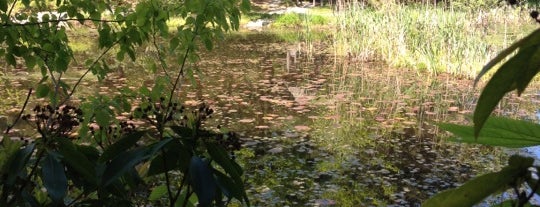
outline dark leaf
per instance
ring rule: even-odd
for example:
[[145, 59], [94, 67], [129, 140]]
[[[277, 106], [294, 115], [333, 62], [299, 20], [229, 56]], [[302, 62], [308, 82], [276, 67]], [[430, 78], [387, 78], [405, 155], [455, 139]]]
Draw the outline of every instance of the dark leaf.
[[23, 176], [27, 173], [24, 173], [27, 164], [30, 157], [34, 151], [35, 144], [31, 144], [21, 149], [13, 156], [8, 160], [8, 166], [7, 172], [8, 174], [6, 179], [5, 184], [9, 186], [13, 186], [18, 176]]
[[135, 145], [137, 142], [146, 133], [143, 131], [135, 131], [137, 132], [130, 133], [125, 135], [119, 140], [105, 149], [100, 159], [100, 162], [104, 162], [113, 159], [120, 154], [126, 151]]
[[63, 138], [57, 138], [59, 146], [58, 149], [58, 153], [63, 156], [60, 158], [77, 172], [88, 182], [92, 184], [97, 184], [96, 171], [96, 167], [95, 163], [90, 162], [86, 156], [80, 151], [76, 147], [70, 140]]
[[213, 143], [206, 143], [207, 150], [213, 160], [221, 166], [225, 171], [232, 179], [236, 183], [239, 190], [242, 194], [243, 199], [242, 202], [246, 202], [249, 207], [249, 200], [245, 192], [241, 176], [242, 176], [243, 172], [240, 166], [231, 159], [226, 151], [221, 147]]
[[5, 12], [7, 12], [8, 5], [7, 0], [0, 0], [0, 11]]
[[208, 161], [202, 159], [196, 156], [192, 156], [189, 168], [189, 173], [193, 189], [199, 200], [200, 206], [206, 207], [211, 206], [213, 200], [216, 192], [216, 184], [213, 175], [213, 170]]
[[148, 176], [160, 174], [174, 169], [182, 172], [186, 172], [190, 161], [191, 155], [190, 150], [180, 143], [178, 139], [174, 139], [166, 145], [163, 149], [163, 153], [161, 153], [153, 159], [149, 168], [148, 172]]
[[63, 199], [67, 193], [68, 182], [64, 171], [64, 167], [57, 159], [53, 153], [48, 153], [43, 161], [41, 165], [42, 169], [42, 178], [43, 184], [46, 189], [49, 196], [53, 202], [58, 204], [62, 203]]
[[102, 185], [107, 186], [131, 169], [141, 162], [150, 158], [155, 155], [155, 153], [172, 139], [165, 139], [161, 141], [152, 145], [125, 152], [123, 152], [115, 157], [107, 166], [104, 172], [103, 176]]

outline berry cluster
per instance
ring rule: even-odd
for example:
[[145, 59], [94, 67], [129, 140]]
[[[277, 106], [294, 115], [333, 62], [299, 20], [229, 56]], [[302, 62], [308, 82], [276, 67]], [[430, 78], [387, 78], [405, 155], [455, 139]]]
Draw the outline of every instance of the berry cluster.
[[175, 120], [175, 115], [183, 113], [185, 108], [177, 103], [166, 103], [165, 97], [160, 97], [160, 99], [154, 102], [151, 98], [148, 98], [146, 103], [141, 104], [144, 106], [137, 107], [134, 112], [134, 116], [138, 118], [142, 118], [148, 121], [153, 125], [156, 126]]
[[220, 145], [227, 150], [231, 152], [235, 151], [240, 150], [241, 146], [241, 143], [239, 138], [236, 133], [232, 132], [229, 132], [225, 134], [221, 134], [217, 135], [215, 141]]
[[68, 105], [64, 105], [59, 107], [53, 107], [50, 105], [37, 105], [33, 110], [33, 114], [26, 114], [21, 117], [23, 120], [35, 122], [37, 131], [44, 137], [51, 136], [68, 137], [74, 128], [84, 121], [83, 116], [82, 110], [76, 107]]
[[[104, 137], [110, 137], [115, 139], [120, 137], [125, 134], [128, 134], [136, 131], [136, 127], [133, 123], [126, 121], [121, 121], [119, 124], [119, 128], [118, 125], [111, 125], [105, 128], [107, 129], [99, 132], [104, 133], [107, 135]], [[90, 133], [94, 136], [95, 136], [97, 132], [96, 133], [97, 129], [93, 126], [89, 126]]]

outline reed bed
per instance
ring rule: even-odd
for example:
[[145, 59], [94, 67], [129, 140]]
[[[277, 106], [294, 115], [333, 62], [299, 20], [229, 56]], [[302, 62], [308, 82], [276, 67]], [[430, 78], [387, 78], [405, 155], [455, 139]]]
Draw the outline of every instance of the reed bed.
[[486, 9], [456, 9], [425, 5], [412, 5], [392, 4], [377, 9], [363, 5], [362, 3], [353, 1], [347, 5], [345, 9], [337, 13], [334, 46], [334, 51], [337, 55], [346, 56], [354, 60], [369, 61], [382, 61], [393, 67], [403, 67], [415, 69], [420, 72], [427, 71], [434, 74], [443, 72], [466, 77], [473, 77], [487, 61], [514, 40], [525, 35], [533, 29], [535, 25], [528, 15], [528, 9], [522, 8], [501, 7]]

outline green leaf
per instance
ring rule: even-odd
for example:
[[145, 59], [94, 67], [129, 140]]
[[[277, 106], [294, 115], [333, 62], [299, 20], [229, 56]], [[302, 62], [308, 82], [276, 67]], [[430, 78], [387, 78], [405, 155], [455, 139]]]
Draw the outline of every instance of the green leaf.
[[109, 108], [97, 108], [95, 112], [95, 119], [98, 125], [101, 126], [108, 126], [112, 116]]
[[513, 184], [520, 184], [514, 182], [528, 173], [528, 168], [532, 166], [533, 160], [532, 158], [527, 158], [516, 156], [512, 156], [510, 159], [509, 165], [498, 172], [485, 174], [486, 175], [479, 176], [469, 181], [457, 188], [444, 191], [430, 198], [421, 205], [424, 207], [450, 207], [473, 206], [491, 194], [504, 190]]
[[167, 193], [167, 186], [165, 185], [161, 185], [156, 187], [155, 187], [150, 194], [148, 200], [153, 201], [163, 198]]
[[174, 139], [163, 148], [163, 152], [161, 153], [153, 159], [148, 170], [148, 176], [160, 174], [174, 169], [183, 172], [187, 171], [191, 156], [189, 149], [182, 144], [178, 139]]
[[211, 38], [207, 36], [204, 36], [207, 38], [203, 38], [203, 41], [205, 45], [205, 48], [208, 50], [212, 50], [213, 48], [213, 43]]
[[137, 142], [146, 133], [143, 131], [135, 131], [137, 132], [130, 133], [125, 135], [119, 140], [105, 149], [100, 159], [101, 162], [104, 162], [113, 159], [121, 153], [126, 151], [135, 145]]
[[512, 119], [503, 117], [490, 117], [477, 138], [475, 135], [473, 126], [465, 126], [453, 124], [441, 123], [443, 124], [438, 124], [441, 129], [448, 131], [454, 134], [457, 138], [452, 138], [451, 141], [480, 144], [494, 146], [499, 146], [515, 148], [534, 146], [540, 145], [540, 129], [539, 125], [532, 122]]
[[200, 158], [196, 156], [192, 156], [189, 168], [189, 173], [193, 189], [199, 200], [200, 206], [206, 207], [211, 206], [213, 200], [216, 192], [216, 184], [212, 173], [213, 171], [212, 167], [211, 167], [209, 162]]
[[12, 55], [14, 54], [8, 53], [5, 54], [5, 59], [8, 64], [14, 66], [16, 66], [16, 61], [15, 56]]
[[244, 188], [242, 179], [241, 177], [243, 173], [242, 168], [235, 162], [231, 159], [226, 151], [221, 147], [213, 143], [206, 143], [207, 150], [211, 158], [222, 167], [225, 171], [232, 179], [242, 194], [243, 200], [240, 201], [244, 202], [244, 200], [249, 207], [249, 200], [246, 193]]
[[[19, 150], [22, 145], [22, 142], [18, 142], [14, 141], [6, 135], [4, 135], [1, 142], [0, 155], [0, 174], [8, 174], [6, 173], [9, 169], [8, 167], [10, 163], [10, 161], [9, 160], [13, 158]], [[1, 132], [4, 129], [0, 129]]]
[[221, 172], [215, 169], [214, 173], [216, 177], [218, 186], [225, 195], [229, 198], [230, 198], [232, 197], [242, 201], [243, 193], [240, 189], [239, 185], [244, 185], [241, 183], [237, 183], [229, 177]]
[[172, 139], [165, 139], [161, 141], [152, 145], [121, 153], [117, 156], [107, 165], [103, 175], [102, 185], [107, 186], [109, 185], [125, 173], [141, 162], [150, 158], [160, 149]]
[[540, 30], [537, 30], [528, 36], [517, 42], [502, 52], [485, 66], [478, 77], [476, 81], [495, 65], [500, 62], [514, 51], [519, 48], [518, 52], [500, 67], [487, 84], [481, 94], [474, 113], [475, 135], [477, 137], [486, 120], [499, 102], [505, 94], [516, 89], [517, 89], [519, 95], [523, 92], [532, 79], [539, 71], [540, 67], [540, 63], [537, 59], [540, 55]]
[[69, 139], [63, 138], [58, 138], [58, 151], [60, 155], [62, 155], [61, 159], [67, 164], [71, 167], [90, 183], [97, 184], [96, 171], [96, 165], [88, 160], [88, 158], [80, 151], [77, 148]]
[[49, 196], [54, 203], [58, 204], [63, 203], [63, 198], [67, 195], [67, 191], [68, 183], [64, 170], [64, 166], [59, 162], [53, 153], [48, 153], [43, 161], [41, 165], [42, 169], [42, 178], [43, 184], [46, 189]]
[[31, 144], [17, 151], [17, 153], [9, 159], [7, 166], [9, 166], [7, 170], [7, 177], [5, 181], [5, 185], [9, 186], [13, 186], [18, 176], [25, 176], [26, 173], [23, 173], [28, 162], [31, 156], [34, 151], [35, 144]]
[[178, 37], [175, 37], [171, 38], [169, 45], [169, 53], [171, 53], [171, 55], [178, 46], [179, 46], [180, 40]]
[[5, 12], [7, 12], [8, 5], [7, 0], [0, 0], [0, 11]]

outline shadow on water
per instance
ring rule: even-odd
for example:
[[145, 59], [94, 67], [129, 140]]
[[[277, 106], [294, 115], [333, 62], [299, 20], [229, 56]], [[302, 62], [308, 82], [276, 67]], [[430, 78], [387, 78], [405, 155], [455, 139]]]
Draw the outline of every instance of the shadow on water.
[[[457, 79], [444, 75], [437, 76], [404, 69], [391, 69], [383, 65], [356, 62], [350, 59], [336, 61], [329, 51], [332, 43], [324, 39], [292, 42], [277, 34], [265, 33], [231, 34], [212, 51], [201, 54], [201, 60], [196, 66], [201, 75], [194, 75], [195, 79], [185, 82], [179, 96], [183, 97], [186, 105], [194, 105], [201, 101], [209, 103], [216, 113], [205, 125], [209, 128], [223, 127], [239, 133], [243, 138], [245, 148], [237, 153], [237, 159], [244, 164], [248, 193], [254, 206], [378, 206], [382, 205], [417, 206], [430, 195], [445, 189], [453, 187], [479, 173], [494, 170], [501, 161], [496, 149], [460, 145], [442, 142], [434, 122], [443, 121], [462, 123], [468, 121], [462, 114], [468, 114], [474, 106], [474, 98], [478, 93], [471, 88], [471, 81]], [[84, 81], [84, 88], [104, 95], [113, 94], [123, 86], [137, 87], [143, 84], [151, 84], [145, 62], [116, 64], [117, 73], [107, 78], [101, 87], [95, 87], [93, 81]], [[4, 78], [6, 92], [19, 90], [34, 81]], [[3, 106], [19, 107], [16, 97], [8, 103], [4, 102]], [[519, 107], [521, 102], [510, 98], [507, 105]], [[512, 112], [512, 107], [508, 110], [502, 107], [500, 113]]]

